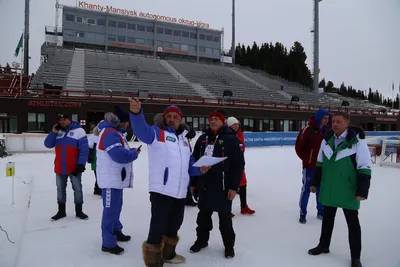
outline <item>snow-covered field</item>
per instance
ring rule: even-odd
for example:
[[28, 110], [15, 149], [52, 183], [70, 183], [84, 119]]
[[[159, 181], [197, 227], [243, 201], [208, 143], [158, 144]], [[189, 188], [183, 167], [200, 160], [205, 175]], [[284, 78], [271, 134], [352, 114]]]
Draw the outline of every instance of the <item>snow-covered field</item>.
[[[119, 244], [125, 248], [125, 254], [118, 256], [101, 253], [101, 234], [100, 227], [102, 208], [101, 198], [92, 194], [94, 181], [94, 177], [89, 165], [83, 176], [85, 204], [83, 209], [90, 217], [88, 221], [82, 221], [75, 218], [71, 185], [68, 184], [67, 218], [52, 223], [49, 218], [56, 213], [56, 188], [53, 167], [54, 154], [20, 154], [0, 159], [0, 226], [7, 231], [13, 244], [8, 241], [5, 233], [0, 230], [0, 267], [121, 267], [144, 266], [140, 246], [147, 236], [150, 214], [148, 188], [148, 166], [147, 151], [144, 145], [140, 158], [134, 163], [135, 173], [135, 187], [124, 191], [124, 203], [121, 220], [124, 226], [123, 232], [132, 236], [131, 242]], [[214, 214], [214, 228], [212, 232], [209, 247], [197, 254], [189, 254], [189, 248], [195, 240], [195, 234], [197, 207], [186, 207], [185, 219], [180, 232], [181, 240], [176, 250], [188, 258], [185, 266], [198, 267], [224, 266], [241, 267], [245, 266], [260, 267], [272, 266], [277, 267], [342, 267], [350, 266], [347, 228], [342, 211], [338, 211], [331, 247], [331, 253], [323, 256], [309, 256], [307, 251], [318, 243], [321, 221], [315, 218], [315, 195], [310, 196], [308, 222], [304, 225], [298, 223], [299, 208], [298, 203], [301, 186], [301, 163], [297, 158], [293, 147], [271, 147], [267, 148], [249, 148], [246, 152], [246, 168], [248, 180], [248, 202], [250, 207], [257, 211], [252, 217], [239, 214], [239, 199], [234, 200], [234, 226], [237, 236], [236, 247], [236, 258], [228, 260], [223, 257], [223, 248], [218, 226], [218, 216]], [[399, 228], [400, 222], [398, 194], [400, 186], [399, 168], [373, 166], [370, 199], [362, 203], [360, 213], [363, 237], [362, 263], [364, 267], [400, 267], [400, 236]], [[15, 193], [15, 206], [11, 207], [11, 178], [5, 176], [5, 164], [10, 161], [16, 162]]]

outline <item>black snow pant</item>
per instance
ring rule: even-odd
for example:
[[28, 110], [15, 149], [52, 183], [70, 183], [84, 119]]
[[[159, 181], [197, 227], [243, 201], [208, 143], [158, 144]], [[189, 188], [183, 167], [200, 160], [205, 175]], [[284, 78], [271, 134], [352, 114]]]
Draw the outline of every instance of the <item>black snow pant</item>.
[[150, 227], [147, 240], [147, 244], [155, 244], [153, 245], [161, 244], [163, 239], [163, 235], [166, 235], [167, 237], [174, 238], [178, 236], [178, 232], [183, 222], [184, 217], [185, 205], [186, 199], [178, 199], [157, 193], [152, 192], [150, 193], [151, 211], [151, 216]]
[[[352, 259], [360, 259], [361, 251], [361, 229], [358, 217], [358, 211], [356, 210], [343, 209], [343, 210], [348, 227], [348, 234], [351, 256]], [[335, 207], [324, 206], [324, 215], [322, 225], [320, 240], [319, 246], [323, 248], [329, 248], [331, 240], [337, 208]]]
[[[210, 231], [213, 229], [213, 225], [212, 218], [213, 211], [200, 210], [197, 217], [197, 226], [196, 230], [197, 234], [197, 241], [195, 242], [202, 244], [206, 244], [209, 240], [210, 235]], [[218, 212], [219, 218], [219, 227], [221, 234], [224, 246], [227, 248], [233, 248], [235, 244], [235, 238], [236, 236], [233, 227], [232, 221], [231, 212]]]
[[246, 207], [247, 205], [247, 186], [246, 184], [242, 186], [240, 186], [239, 194], [241, 206], [242, 209]]
[[101, 194], [101, 190], [98, 185], [97, 180], [97, 175], [96, 170], [94, 170], [95, 178], [94, 193], [98, 192], [99, 193]]

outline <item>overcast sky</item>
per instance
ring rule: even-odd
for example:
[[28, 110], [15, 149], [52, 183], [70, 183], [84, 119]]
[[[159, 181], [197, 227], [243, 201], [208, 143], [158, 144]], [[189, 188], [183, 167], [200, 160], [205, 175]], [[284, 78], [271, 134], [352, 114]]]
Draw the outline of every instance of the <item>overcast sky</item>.
[[[385, 96], [391, 97], [392, 80], [395, 82], [395, 92], [399, 91], [400, 73], [400, 0], [323, 0], [320, 4], [320, 78], [331, 80], [338, 86], [344, 81], [346, 85], [352, 85], [356, 89], [366, 90], [370, 87], [380, 90]], [[306, 49], [308, 66], [312, 71], [312, 36], [310, 32], [313, 22], [313, 0], [236, 0], [236, 41], [247, 45], [253, 42], [281, 42], [289, 48], [295, 40], [301, 42]], [[229, 49], [231, 42], [231, 0], [204, 0], [200, 1], [188, 0], [147, 0], [139, 1], [117, 0], [87, 0], [88, 3], [107, 5], [111, 4], [115, 7], [193, 20], [199, 20], [209, 23], [212, 28], [225, 29], [224, 48]], [[24, 26], [24, 0], [0, 0], [0, 64], [15, 61], [13, 54]], [[55, 25], [55, 0], [31, 0], [30, 31], [30, 72], [36, 72], [40, 61], [40, 47], [44, 40], [44, 26]], [[76, 0], [60, 0], [60, 4], [75, 6]]]

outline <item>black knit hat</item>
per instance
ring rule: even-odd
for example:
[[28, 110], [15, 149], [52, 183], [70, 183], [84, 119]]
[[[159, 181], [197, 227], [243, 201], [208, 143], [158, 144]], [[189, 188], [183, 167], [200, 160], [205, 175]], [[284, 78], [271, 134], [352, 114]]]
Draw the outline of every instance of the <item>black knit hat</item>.
[[71, 121], [72, 116], [71, 115], [67, 113], [62, 113], [64, 114], [58, 114], [58, 120], [60, 120], [62, 118], [70, 119]]
[[122, 109], [120, 106], [116, 105], [115, 107], [114, 105], [114, 111], [113, 113], [117, 116], [121, 123], [122, 122], [128, 122], [130, 119], [129, 113]]

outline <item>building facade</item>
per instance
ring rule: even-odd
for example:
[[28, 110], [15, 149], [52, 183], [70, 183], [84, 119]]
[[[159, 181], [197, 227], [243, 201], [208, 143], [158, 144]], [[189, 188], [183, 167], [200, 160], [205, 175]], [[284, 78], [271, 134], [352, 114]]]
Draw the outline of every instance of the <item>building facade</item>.
[[144, 53], [150, 53], [161, 56], [164, 55], [176, 55], [192, 57], [198, 59], [221, 60], [223, 31], [197, 27], [188, 26], [181, 24], [167, 22], [111, 13], [89, 10], [75, 7], [63, 6], [62, 24], [63, 46], [71, 46], [98, 47], [106, 51], [111, 50], [137, 50]]

